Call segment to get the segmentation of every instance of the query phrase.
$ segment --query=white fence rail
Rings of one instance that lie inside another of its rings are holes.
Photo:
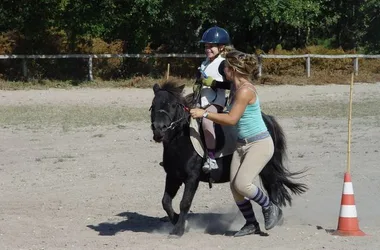
[[[205,58],[204,54],[179,54],[173,53],[171,54],[78,54],[56,55],[0,55],[0,59],[22,59],[22,69],[24,77],[28,77],[27,60],[30,59],[56,59],[77,58],[81,58],[88,59],[88,80],[93,81],[92,63],[93,59],[102,58]],[[339,59],[351,58],[353,61],[353,70],[356,76],[359,72],[359,58],[374,59],[379,59],[380,55],[349,54],[345,55],[331,55],[309,54],[305,54],[301,55],[258,55],[259,67],[259,76],[262,76],[263,59],[288,59],[305,58],[306,68],[306,73],[309,78],[311,74],[311,59],[314,58]]]

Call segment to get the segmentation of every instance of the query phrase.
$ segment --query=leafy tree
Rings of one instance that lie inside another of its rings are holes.
[[[362,38],[361,45],[365,48],[365,52],[376,54],[374,53],[380,53],[380,28],[379,30],[380,24],[380,2],[377,0],[368,0],[360,6],[360,10],[362,11],[363,15],[363,29],[365,33]]]
[[[119,21],[119,17],[117,15],[117,6],[114,0],[93,0],[89,1],[83,0],[67,0],[63,7],[62,18],[62,27],[68,35],[70,43],[71,50],[75,50],[76,44],[82,38],[107,38],[112,32]]]

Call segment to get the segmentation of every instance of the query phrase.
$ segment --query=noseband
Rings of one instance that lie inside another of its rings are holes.
[[[160,109],[156,112],[161,113],[165,114],[168,118],[169,118],[170,122],[169,126],[163,128],[163,132],[165,132],[169,130],[174,130],[181,121],[185,119],[188,119],[190,115],[189,113],[189,109],[182,104],[178,103],[176,105],[181,107],[183,112],[180,118],[174,121],[173,120],[170,115],[167,111],[163,109]],[[149,110],[150,111],[151,111],[153,106],[151,106]],[[151,123],[151,127],[153,127],[153,123]]]

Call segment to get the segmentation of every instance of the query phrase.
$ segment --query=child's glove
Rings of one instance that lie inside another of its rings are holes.
[[[209,87],[213,84],[214,79],[212,77],[208,76],[207,78],[202,79],[202,83],[206,86],[210,86]]]

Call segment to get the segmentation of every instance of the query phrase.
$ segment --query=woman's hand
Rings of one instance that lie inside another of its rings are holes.
[[[199,118],[203,117],[203,116],[206,111],[207,110],[196,108],[193,109],[192,110],[191,108],[190,113],[193,118]]]

